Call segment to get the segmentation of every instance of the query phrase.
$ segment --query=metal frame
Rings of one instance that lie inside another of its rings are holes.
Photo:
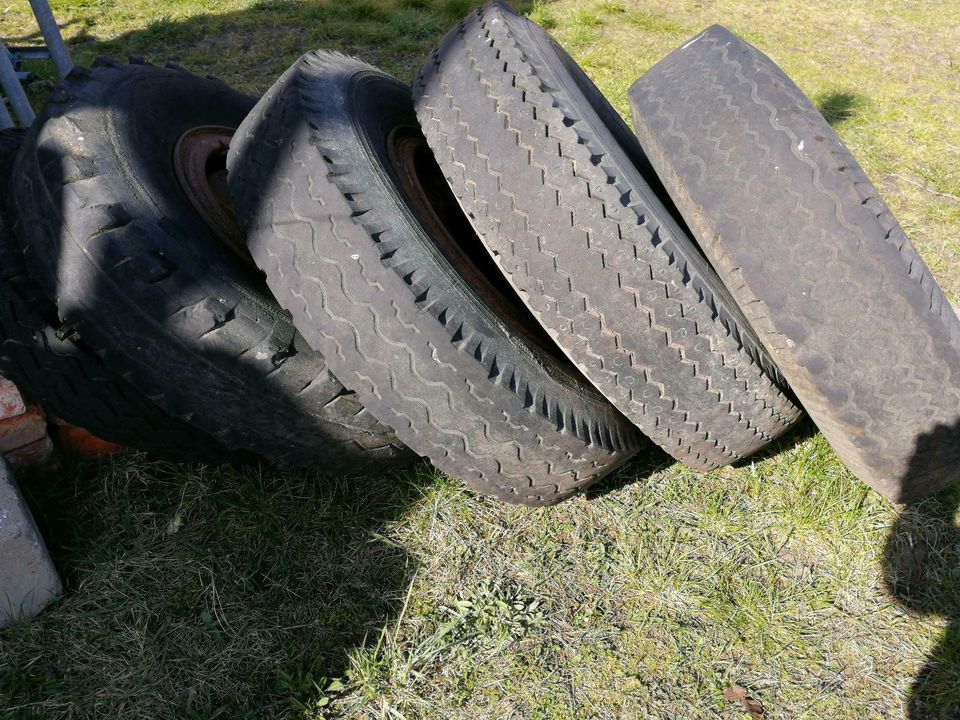
[[[26,73],[18,73],[16,66],[22,60],[48,57],[53,60],[60,78],[64,78],[70,71],[73,65],[56,21],[47,0],[30,0],[31,7],[41,33],[46,44],[46,48],[18,48],[17,56],[13,54],[0,39],[0,85],[13,112],[21,126],[27,126],[33,122],[34,114],[20,81],[26,78]],[[0,129],[14,127],[14,121],[4,102],[0,98]]]

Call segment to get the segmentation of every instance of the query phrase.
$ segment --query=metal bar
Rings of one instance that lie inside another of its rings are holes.
[[[44,39],[61,79],[69,73],[73,65],[58,26],[49,5],[46,0],[30,0],[30,4]]]
[[[11,56],[4,44],[0,40],[0,84],[6,93],[12,108],[22,126],[28,126],[33,122],[34,114],[27,97],[19,81],[11,60]]]
[[[14,67],[17,71],[18,78],[22,84],[33,78],[34,74],[21,68],[23,61],[50,60],[51,56],[49,51],[45,46],[37,47],[23,47],[11,46],[8,47]]]
[[[14,127],[13,119],[10,115],[2,98],[0,98],[0,129],[6,129]]]
[[[14,59],[15,64],[21,61],[32,60],[44,60],[52,58],[50,52],[47,48],[42,46],[38,47],[30,46],[9,46],[8,49]]]

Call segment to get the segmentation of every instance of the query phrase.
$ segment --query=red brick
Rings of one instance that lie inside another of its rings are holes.
[[[37,465],[44,463],[50,458],[53,449],[53,445],[49,436],[45,435],[40,439],[15,449],[4,454],[4,456],[11,466],[19,468]]]
[[[38,405],[30,405],[23,414],[0,421],[0,453],[5,453],[36,441],[44,437],[47,433],[47,422],[43,411]]]
[[[100,438],[81,427],[69,424],[58,418],[51,418],[53,425],[52,430],[55,436],[58,447],[67,452],[88,456],[103,456],[121,453],[131,452],[129,448]]]
[[[14,384],[9,380],[0,375],[0,420],[11,418],[23,414],[26,410],[26,405],[20,393]]]

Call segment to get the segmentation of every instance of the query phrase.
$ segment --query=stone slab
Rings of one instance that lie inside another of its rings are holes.
[[[59,597],[62,591],[62,584],[33,518],[15,483],[9,465],[0,459],[0,627],[33,617]]]

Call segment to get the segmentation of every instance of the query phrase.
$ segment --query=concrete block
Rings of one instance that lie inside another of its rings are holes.
[[[34,521],[15,484],[9,465],[0,460],[0,627],[35,616],[61,594],[62,587],[60,579]]]

